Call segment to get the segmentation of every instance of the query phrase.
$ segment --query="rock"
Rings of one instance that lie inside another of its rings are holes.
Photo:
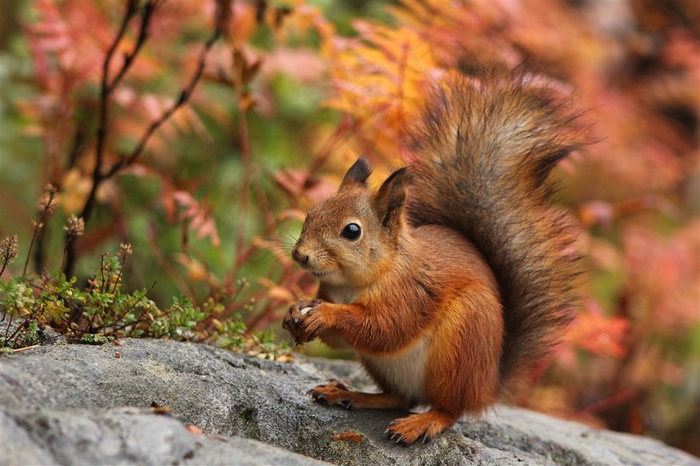
[[[28,465],[53,464],[121,464],[156,465],[171,464],[194,465],[228,465],[232,464],[261,465],[280,464],[300,466],[328,464],[253,440],[237,437],[195,435],[187,430],[183,423],[173,417],[160,415],[143,408],[118,408],[92,411],[71,409],[61,410],[43,409],[9,410],[2,408],[0,412],[0,425],[2,429],[3,450],[0,458],[3,464]]]
[[[383,432],[390,421],[407,413],[396,411],[345,410],[310,402],[306,390],[335,376],[359,386],[367,383],[354,363],[319,362],[276,363],[200,345],[160,340],[124,340],[121,347],[70,345],[42,347],[0,357],[0,433],[3,439],[0,464],[321,464],[315,459],[337,464],[518,464],[655,464],[700,465],[698,459],[651,439],[599,430],[515,408],[499,407],[480,418],[467,418],[429,443],[403,447],[388,441]],[[205,432],[202,436],[184,428],[190,423]],[[170,409],[167,415],[154,413],[168,409],[148,409],[153,404]]]

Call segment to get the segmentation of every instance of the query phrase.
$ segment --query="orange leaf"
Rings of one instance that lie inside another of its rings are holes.
[[[348,431],[340,433],[333,435],[332,439],[336,441],[343,440],[348,440],[355,443],[361,443],[363,439],[362,435],[356,432],[352,431]]]

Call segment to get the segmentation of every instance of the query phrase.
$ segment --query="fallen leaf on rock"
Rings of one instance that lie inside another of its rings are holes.
[[[204,433],[200,428],[195,425],[191,424],[187,424],[186,428],[189,432],[194,434],[197,435],[204,435]]]
[[[170,412],[172,408],[169,406],[161,406],[156,403],[157,402],[152,402],[150,407],[152,411],[156,414],[166,414]]]
[[[332,435],[333,440],[347,440],[351,441],[355,443],[360,443],[363,438],[361,434],[351,431],[347,431],[349,432],[344,432]]]

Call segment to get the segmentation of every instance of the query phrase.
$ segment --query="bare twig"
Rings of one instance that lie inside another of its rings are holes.
[[[22,278],[24,278],[26,274],[33,247],[40,230],[42,229],[47,218],[53,211],[54,203],[54,198],[56,193],[56,189],[52,185],[48,185],[43,196],[47,196],[42,201],[44,204],[40,215],[34,226],[34,230],[32,238],[26,258],[22,274]]]
[[[13,353],[15,353],[32,349],[37,348],[41,346],[40,344],[36,344],[36,345],[29,346],[17,349],[13,349]]]
[[[39,274],[45,268],[46,256],[47,228],[41,228],[36,235],[36,239],[33,250],[33,257],[34,271]],[[80,123],[76,123],[76,127],[72,139],[71,146],[67,154],[67,162],[65,170],[67,171],[71,169],[75,166],[77,160],[84,141],[84,127]],[[58,167],[54,167],[53,173],[50,177],[50,182],[60,191],[62,187],[62,176],[59,172]],[[61,125],[67,125],[63,121]],[[64,130],[62,130],[58,132],[62,134]],[[63,270],[63,264],[59,272]],[[44,152],[48,152],[47,148]]]
[[[99,113],[99,121],[95,154],[95,165],[93,171],[93,183],[80,216],[87,223],[91,216],[94,206],[97,191],[104,179],[102,175],[102,167],[108,131],[108,120],[109,98],[116,85],[117,80],[109,84],[109,69],[114,55],[126,32],[129,22],[138,10],[138,0],[128,0],[127,7],[116,36],[106,54],[103,64]],[[64,273],[67,277],[72,274],[76,258],[76,245],[66,236],[66,257]],[[137,43],[133,52],[128,55],[117,77],[121,79],[142,45]],[[141,26],[139,37],[147,37],[146,30],[150,23],[151,13],[145,14]],[[149,0],[145,11],[150,11],[149,6],[153,5],[153,1]]]
[[[221,30],[217,27],[211,37],[207,39],[200,54],[196,71],[185,88],[181,92],[176,102],[162,114],[160,118],[150,124],[132,152],[104,172],[103,162],[108,130],[108,110],[109,96],[125,75],[148,37],[148,32],[153,13],[162,3],[162,0],[148,0],[145,7],[138,39],[133,51],[125,57],[124,64],[110,84],[108,77],[109,66],[114,53],[123,37],[127,24],[136,11],[137,0],[130,0],[118,34],[108,52],[103,65],[102,90],[100,105],[100,117],[96,153],[96,162],[93,174],[93,185],[80,216],[87,222],[94,208],[97,190],[102,183],[133,163],[139,158],[150,138],[160,126],[164,123],[181,107],[189,101],[202,75],[208,54],[212,46],[221,35]],[[76,252],[74,244],[69,244],[65,270],[67,276],[71,274],[75,264]]]
[[[106,253],[104,253],[100,255],[100,272],[101,276],[100,289],[100,293],[105,293],[106,291],[105,279],[104,270],[105,266],[104,265],[104,259],[106,255]]]
[[[148,32],[153,13],[160,5],[163,1],[148,1],[144,7],[141,26],[139,30],[139,34],[133,51],[125,55],[123,65],[110,84],[106,78],[108,70],[106,69],[103,70],[103,85],[107,85],[106,89],[103,87],[103,92],[107,91],[108,95],[116,88],[131,66],[134,60],[149,36]],[[127,15],[129,14],[129,10],[127,10]]]
[[[93,172],[93,185],[87,199],[80,216],[87,222],[91,215],[97,190],[103,179],[102,172],[102,167],[108,131],[108,120],[109,98],[116,85],[133,61],[142,44],[138,42],[133,52],[129,54],[115,80],[111,85],[109,81],[109,70],[114,54],[123,38],[130,20],[137,13],[138,0],[129,0],[123,19],[116,37],[107,52],[103,65],[101,85],[101,92],[99,116],[99,123],[95,153],[96,160]],[[151,14],[144,15],[141,26],[139,38],[148,36],[145,30],[149,27]],[[72,264],[72,254],[69,254],[69,261],[66,265]],[[151,11],[148,7],[152,2],[148,1],[146,11]]]
[[[125,263],[125,257],[120,258],[120,267],[115,280],[114,285],[112,292],[112,294],[116,294],[118,288],[121,281],[122,277],[123,268]]]
[[[17,325],[13,333],[8,337],[9,329],[11,328],[13,315],[11,313],[10,319],[7,325],[4,340],[6,345],[7,342],[14,341],[17,335],[23,327],[29,323],[29,321],[25,316],[23,323]]]
[[[160,126],[171,117],[173,113],[189,101],[193,92],[201,77],[206,63],[206,58],[212,46],[220,36],[218,29],[205,43],[199,57],[197,69],[186,87],[182,90],[178,99],[173,105],[162,114],[160,118],[152,123],[141,138],[135,149],[131,153],[130,155],[116,163],[103,177],[108,178],[114,175],[119,171],[129,166],[135,162],[141,154],[149,139]]]

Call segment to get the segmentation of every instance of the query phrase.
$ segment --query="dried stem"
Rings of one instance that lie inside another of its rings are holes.
[[[4,340],[6,346],[9,341],[14,341],[18,334],[22,328],[22,326],[26,324],[28,322],[26,318],[25,319],[24,323],[17,325],[17,326],[14,332],[8,337],[9,331],[10,327],[11,329],[12,319],[13,315],[11,313],[10,318],[10,319],[7,325]]]
[[[129,23],[133,16],[137,14],[138,8],[138,0],[129,0],[117,34],[106,54],[103,64],[99,113],[99,121],[95,154],[95,164],[93,172],[93,183],[80,216],[87,223],[91,216],[94,206],[97,191],[103,180],[102,168],[108,132],[108,115],[110,95],[126,72],[142,45],[137,43],[133,52],[127,56],[117,77],[111,84],[109,80],[109,70],[114,55],[125,35]],[[64,272],[67,277],[71,275],[75,264],[77,248],[67,235],[66,240],[66,256]],[[145,40],[150,22],[152,10],[155,6],[154,2],[149,0],[146,5],[140,29],[139,38]]]
[[[87,222],[91,215],[97,190],[103,179],[102,167],[108,131],[108,121],[109,99],[112,92],[130,66],[143,43],[137,43],[133,52],[127,56],[121,70],[113,82],[109,84],[109,70],[113,56],[124,36],[129,22],[136,13],[138,4],[138,0],[129,0],[123,19],[116,37],[108,50],[103,64],[99,116],[99,123],[95,153],[96,159],[93,175],[93,186],[80,216]],[[147,30],[150,24],[152,3],[150,0],[146,5],[146,10],[141,23],[139,39],[147,37]]]
[[[152,123],[141,138],[136,147],[129,156],[122,159],[113,166],[104,176],[105,179],[112,177],[119,171],[134,163],[142,153],[148,141],[155,131],[172,116],[173,113],[189,101],[193,92],[201,77],[206,63],[206,58],[212,46],[221,33],[217,30],[205,43],[199,57],[197,69],[186,87],[182,90],[178,99],[173,105],[162,114],[160,118]]]
[[[20,351],[25,351],[36,348],[41,347],[41,345],[37,344],[35,345],[29,346],[17,349],[13,349],[13,353],[22,352]]]
[[[105,277],[104,270],[105,268],[104,263],[104,259],[106,255],[105,253],[104,253],[100,255],[100,272],[101,276],[100,289],[100,293],[105,293],[106,289],[105,284]]]
[[[120,262],[120,267],[115,280],[114,287],[112,291],[113,294],[116,294],[119,284],[122,278],[123,269],[125,262],[126,258],[125,257],[121,257]]]
[[[209,39],[205,43],[199,57],[197,69],[187,85],[181,92],[177,101],[155,121],[151,123],[132,152],[104,172],[103,162],[108,132],[108,114],[110,95],[126,74],[149,36],[148,33],[153,13],[163,2],[162,0],[149,0],[145,5],[138,37],[134,50],[126,56],[122,66],[113,80],[109,82],[109,69],[114,53],[123,38],[129,21],[135,15],[137,10],[138,0],[129,0],[127,9],[116,37],[105,58],[103,66],[98,132],[97,136],[96,161],[93,173],[93,185],[80,215],[87,223],[95,207],[96,194],[100,185],[123,169],[134,163],[142,153],[149,139],[162,124],[170,118],[175,111],[188,102],[202,75],[208,54],[212,46],[221,35],[221,31],[217,28]],[[67,276],[71,274],[75,265],[77,252],[74,243],[69,243],[64,272]]]
[[[39,232],[43,227],[48,215],[52,212],[53,204],[56,191],[53,187],[47,193],[48,197],[43,205],[41,214],[36,222],[31,242],[27,253],[22,275],[22,280],[26,275],[29,261],[32,254],[32,250]]]
[[[134,49],[131,53],[125,55],[123,64],[121,68],[110,84],[107,84],[107,78],[108,68],[103,69],[103,93],[106,91],[108,95],[116,88],[131,66],[135,58],[148,38],[148,32],[153,12],[164,2],[161,0],[150,0],[145,5],[138,37]],[[132,3],[138,3],[131,0],[126,13],[127,21],[132,14],[136,11],[132,10]],[[110,52],[113,54],[114,50],[110,49],[108,53],[108,59],[111,59]]]
[[[45,217],[43,212],[34,229],[33,235],[30,244],[28,253],[25,262],[22,274],[22,279],[25,277],[31,255],[31,252],[37,237],[38,232],[41,228],[41,220]]]
[[[66,242],[67,241],[63,251],[62,261],[61,266],[58,273],[60,279],[61,273],[64,269],[65,266],[69,248],[71,243],[72,243],[72,237],[70,237],[66,238]]]

